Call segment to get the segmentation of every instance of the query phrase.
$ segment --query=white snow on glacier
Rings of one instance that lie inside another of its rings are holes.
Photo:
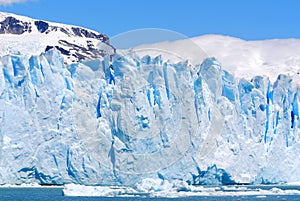
[[[148,56],[140,58],[133,52],[123,55],[115,55],[111,67],[109,58],[79,63],[66,66],[59,51],[54,49],[37,56],[33,56],[29,59],[20,55],[3,56],[0,60],[0,184],[18,184],[25,183],[58,184],[75,183],[89,185],[99,184],[104,185],[132,185],[146,178],[160,178],[166,180],[181,180],[196,184],[223,184],[230,180],[240,183],[273,183],[296,182],[300,180],[299,159],[299,88],[290,75],[279,75],[275,82],[271,82],[268,77],[257,76],[250,80],[236,78],[227,71],[222,70],[220,63],[215,58],[208,58],[200,65],[194,65],[188,62],[182,62],[175,64],[163,61],[161,57],[152,58]]]
[[[228,71],[236,77],[250,79],[256,75],[267,76],[273,82],[275,82],[278,75],[282,73],[288,74],[293,77],[294,81],[299,83],[300,55],[300,39],[276,39],[270,40],[248,41],[233,37],[227,36],[210,34],[192,38],[187,38],[181,35],[181,40],[163,42],[152,44],[141,45],[133,48],[141,57],[148,54],[154,57],[162,54],[165,60],[169,59],[175,62],[179,62],[178,57],[172,57],[165,52],[170,52],[175,53],[186,59],[188,59],[194,64],[201,63],[205,56],[216,57],[221,64],[223,69]],[[175,33],[165,31],[171,36]],[[164,52],[156,50],[164,50]]]

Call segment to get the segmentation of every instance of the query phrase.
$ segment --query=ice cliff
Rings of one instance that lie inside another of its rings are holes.
[[[146,178],[157,178],[169,180],[182,180],[197,184],[225,184],[229,182],[244,183],[265,183],[294,182],[300,180],[299,157],[299,88],[288,75],[279,75],[275,83],[271,83],[267,77],[256,76],[251,80],[237,79],[231,74],[223,70],[215,58],[208,58],[200,65],[194,66],[187,62],[174,64],[163,61],[160,57],[152,58],[148,56],[140,58],[133,53],[125,55],[115,55],[111,64],[108,58],[65,65],[60,52],[54,48],[38,56],[33,56],[28,60],[20,54],[0,57],[0,184],[38,183],[43,184],[63,184],[67,183],[132,185]]]

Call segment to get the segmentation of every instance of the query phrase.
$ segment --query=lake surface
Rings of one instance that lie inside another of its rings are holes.
[[[91,201],[95,200],[106,201],[135,201],[139,200],[148,201],[148,200],[155,201],[171,201],[169,200],[176,201],[203,201],[232,201],[230,200],[236,201],[240,200],[241,201],[280,201],[284,200],[291,201],[300,201],[300,196],[294,195],[287,195],[265,196],[202,196],[192,197],[170,198],[152,198],[130,197],[115,197],[111,198],[105,197],[69,197],[63,196],[62,192],[62,188],[0,188],[0,200],[7,201],[16,201],[20,200],[25,201],[38,201],[42,200],[49,201],[53,200],[58,201],[56,200],[69,201],[83,201],[87,200]]]

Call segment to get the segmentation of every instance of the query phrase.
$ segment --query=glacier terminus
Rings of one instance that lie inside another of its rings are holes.
[[[174,64],[163,62],[160,57],[153,58],[147,57],[140,58],[133,54],[124,57],[115,54],[111,68],[109,58],[73,64],[66,67],[59,50],[53,49],[24,61],[22,56],[5,56],[1,58],[2,71],[0,75],[1,97],[1,157],[0,180],[2,184],[15,184],[35,182],[43,184],[62,184],[66,183],[93,184],[132,184],[143,178],[162,177],[166,179],[181,179],[193,182],[227,182],[215,176],[228,173],[236,183],[267,183],[290,182],[297,178],[298,153],[299,111],[299,89],[288,75],[279,75],[275,83],[271,83],[266,77],[257,76],[250,81],[243,79],[237,80],[228,72],[222,70],[220,64],[213,58],[208,58],[194,69],[186,62]],[[201,172],[210,175],[208,180],[199,178]]]

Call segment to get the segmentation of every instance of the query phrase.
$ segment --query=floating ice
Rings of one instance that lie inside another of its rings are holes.
[[[137,197],[168,197],[170,198],[194,196],[253,196],[296,195],[300,195],[300,191],[296,188],[292,189],[283,189],[287,187],[273,187],[269,189],[264,189],[264,187],[254,186],[225,186],[215,187],[193,186],[188,185],[186,182],[180,181],[169,181],[158,179],[147,178],[138,183],[135,186],[135,188],[122,186],[86,186],[71,184],[65,185],[63,191],[64,196],[95,196],[118,197],[126,197],[130,196]]]

